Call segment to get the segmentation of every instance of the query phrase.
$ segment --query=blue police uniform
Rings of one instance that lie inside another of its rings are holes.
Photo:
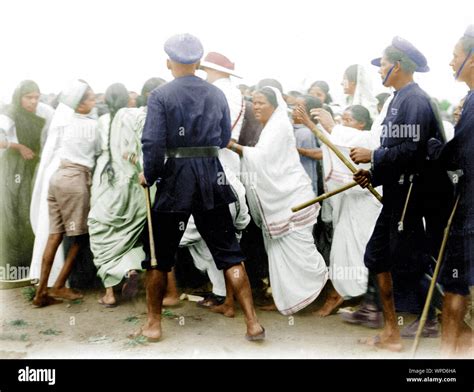
[[[233,223],[228,204],[235,202],[236,198],[225,177],[224,171],[218,158],[217,151],[228,144],[231,134],[231,123],[228,105],[224,94],[217,88],[193,75],[177,78],[153,91],[148,100],[147,116],[142,137],[144,174],[148,184],[156,183],[157,189],[152,215],[158,269],[162,271],[170,271],[175,261],[175,255],[190,215],[193,214],[197,229],[208,246],[218,268],[225,269],[241,262],[244,258],[237,240]],[[202,46],[196,38],[188,34],[172,36],[165,44],[165,49],[171,60],[184,64],[195,64],[203,54]],[[144,265],[148,267],[150,256],[148,240],[144,242],[147,255]]]
[[[184,76],[176,79],[154,90],[149,97],[147,107],[147,115],[142,138],[144,173],[148,183],[152,184],[159,180],[157,186],[158,190],[153,210],[160,211],[189,212],[193,210],[210,210],[217,206],[230,204],[236,200],[231,188],[222,178],[223,169],[217,156],[190,158],[170,158],[165,161],[168,151],[184,147],[208,147],[225,148],[230,140],[231,132],[231,123],[228,105],[224,94],[218,88],[195,76]]]
[[[446,291],[461,295],[469,295],[469,286],[474,285],[474,203],[473,199],[474,189],[474,158],[473,154],[474,148],[474,91],[471,90],[465,100],[459,122],[456,124],[454,138],[444,146],[437,140],[430,140],[430,156],[438,158],[446,170],[456,170],[461,169],[463,173],[458,186],[460,198],[458,206],[452,225],[447,244],[446,252],[442,266],[440,280]]]
[[[384,201],[383,207],[365,253],[365,265],[375,274],[389,271],[397,263],[397,269],[412,273],[412,279],[419,279],[419,274],[426,270],[428,248],[422,219],[423,215],[423,193],[418,184],[426,174],[427,141],[432,137],[439,136],[439,128],[432,109],[429,96],[415,83],[410,83],[395,93],[382,125],[381,147],[373,152],[372,181],[374,186],[383,185]],[[397,230],[407,196],[411,177],[414,183],[402,231]]]

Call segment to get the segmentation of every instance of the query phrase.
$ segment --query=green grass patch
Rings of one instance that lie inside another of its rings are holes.
[[[34,298],[36,294],[36,288],[33,286],[27,286],[29,287],[24,287],[21,291],[23,296],[25,300],[29,302],[33,301]]]
[[[138,324],[139,320],[138,317],[134,316],[129,316],[124,319],[125,322],[134,324]]]
[[[21,319],[17,319],[15,320],[11,320],[9,324],[14,327],[24,327],[28,326],[28,324],[25,320]]]
[[[162,314],[164,317],[173,318],[177,317],[173,312],[167,309],[164,309],[162,312]]]
[[[146,337],[142,335],[139,335],[139,336],[132,338],[129,339],[127,343],[127,346],[134,347],[139,346],[143,346],[148,344],[148,341]]]
[[[42,331],[40,331],[40,334],[47,335],[57,336],[63,332],[56,330],[49,328],[49,329]]]

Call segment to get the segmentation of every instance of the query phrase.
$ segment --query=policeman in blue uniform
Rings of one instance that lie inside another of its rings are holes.
[[[352,150],[351,157],[356,163],[372,162],[371,170],[359,170],[353,177],[363,187],[370,182],[375,186],[383,185],[383,207],[365,252],[364,261],[371,275],[375,278],[378,288],[385,322],[383,330],[379,336],[366,340],[368,344],[375,345],[395,351],[401,350],[402,346],[396,317],[392,287],[392,273],[404,272],[404,279],[412,281],[411,287],[418,286],[422,276],[428,267],[428,246],[423,223],[423,189],[416,184],[422,183],[427,175],[427,143],[430,137],[439,137],[441,132],[432,108],[430,98],[413,80],[413,72],[427,72],[429,68],[425,56],[409,42],[399,37],[395,37],[391,45],[385,49],[383,57],[373,60],[372,64],[379,66],[384,86],[395,88],[394,97],[388,108],[387,114],[382,125],[381,147],[373,151],[360,148]],[[406,212],[402,213],[408,200]]]
[[[218,158],[218,150],[227,146],[231,135],[230,115],[225,95],[217,88],[194,75],[203,54],[202,43],[189,33],[172,36],[166,41],[164,49],[168,56],[167,65],[175,79],[153,91],[148,100],[148,110],[142,138],[144,173],[141,178],[142,185],[157,183],[157,190],[152,215],[157,262],[156,268],[151,267],[148,256],[143,265],[147,268],[147,295],[148,317],[146,324],[139,332],[150,340],[158,340],[161,335],[161,310],[167,274],[174,264],[175,254],[189,218],[193,214],[197,228],[208,246],[218,268],[225,270],[226,283],[231,285],[243,310],[247,327],[246,339],[251,340],[262,340],[265,335],[263,327],[257,321],[247,275],[243,266],[244,257],[240,250],[228,205],[236,200],[231,188],[225,178],[224,171]]]
[[[429,144],[430,156],[439,160],[446,170],[455,171],[463,170],[457,186],[459,197],[458,206],[454,216],[448,239],[445,256],[441,269],[440,281],[445,291],[442,314],[442,352],[447,356],[454,356],[465,350],[472,350],[472,333],[463,322],[470,301],[469,294],[474,282],[474,134],[474,25],[470,25],[455,47],[451,65],[456,79],[467,84],[469,88],[462,110],[461,116],[455,127],[454,138],[445,145],[440,140],[430,139]],[[462,342],[468,342],[467,346]]]

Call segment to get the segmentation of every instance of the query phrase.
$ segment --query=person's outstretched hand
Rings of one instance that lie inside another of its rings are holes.
[[[370,184],[371,180],[371,176],[369,170],[359,169],[353,176],[354,181],[358,183],[362,188],[365,188]]]

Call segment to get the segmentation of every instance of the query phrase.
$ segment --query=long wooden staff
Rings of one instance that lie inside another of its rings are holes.
[[[345,191],[359,184],[356,182],[352,182],[345,185],[344,186],[334,190],[323,194],[319,196],[318,197],[296,206],[292,208],[292,212],[297,212],[309,206],[331,197],[337,194]]]
[[[434,290],[434,289],[440,269],[444,255],[447,242],[454,215],[455,215],[460,197],[458,194],[453,209],[447,223],[447,225],[444,231],[444,235],[433,275],[426,300],[418,327],[414,342],[412,348],[411,353],[411,357],[414,358],[418,347],[420,338],[426,321]]]
[[[149,188],[148,186],[144,187],[144,188],[146,200],[147,214],[148,225],[149,237],[150,248],[151,260],[151,268],[156,268],[157,266],[157,262],[155,250],[155,245],[154,241],[153,228],[151,210],[151,201]]]
[[[316,127],[310,127],[311,131],[325,144],[328,146],[345,165],[352,173],[356,173],[357,169],[344,155],[324,134],[323,132]],[[366,188],[382,203],[382,196],[374,189],[372,185],[370,185]]]
[[[457,196],[453,208],[446,225],[434,272],[428,292],[426,301],[423,310],[411,352],[411,357],[414,359],[422,331],[424,327],[431,302],[435,286],[444,256],[446,246],[450,232],[451,225],[456,212],[461,195],[458,192],[458,186],[460,178],[464,175],[463,171],[460,169],[453,171],[448,171],[447,173],[454,187],[454,191]]]

